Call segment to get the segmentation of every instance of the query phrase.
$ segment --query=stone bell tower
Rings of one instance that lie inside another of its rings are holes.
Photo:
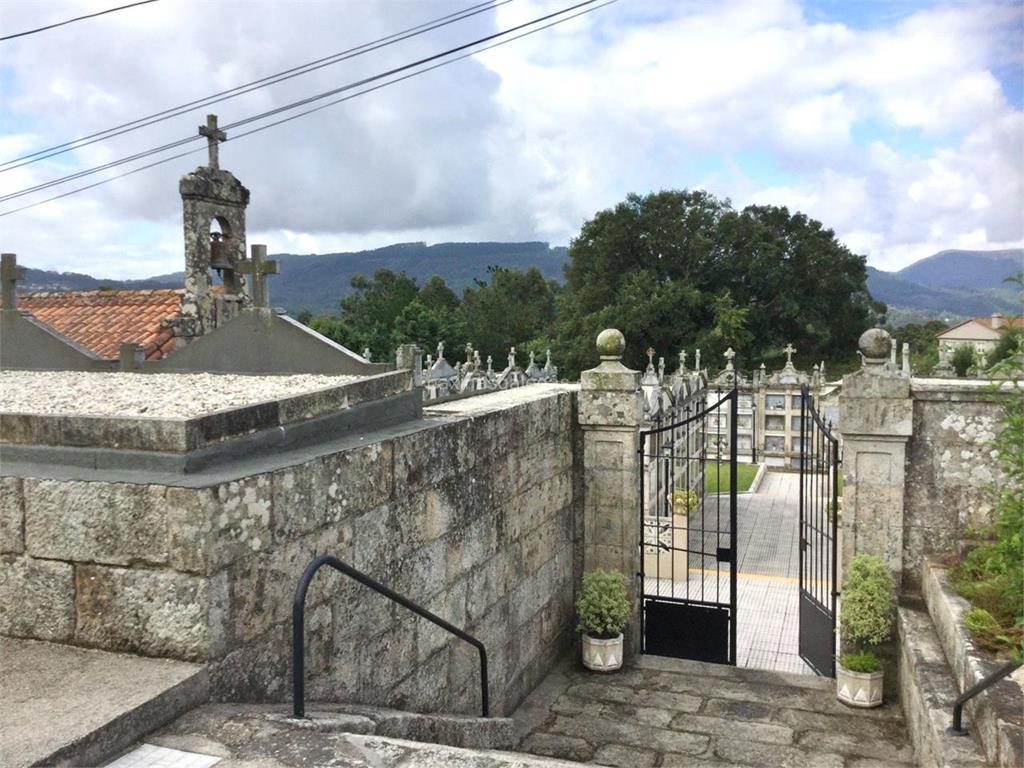
[[[217,127],[217,115],[207,115],[207,124],[199,127],[199,134],[207,139],[209,155],[207,164],[182,177],[179,184],[183,207],[185,257],[185,293],[182,302],[182,316],[175,333],[184,339],[204,335],[236,315],[251,302],[245,291],[245,280],[241,273],[246,255],[246,233],[245,212],[251,194],[232,173],[219,168],[219,143],[226,140],[226,133]],[[222,291],[214,292],[214,270],[221,275]]]

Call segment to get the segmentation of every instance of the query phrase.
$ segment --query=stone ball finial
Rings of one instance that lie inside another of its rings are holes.
[[[625,338],[621,331],[613,328],[603,330],[598,336],[596,345],[599,355],[603,358],[621,358],[625,349]]]
[[[890,333],[881,328],[873,328],[864,332],[860,337],[858,343],[859,348],[864,357],[870,359],[883,359],[889,356],[892,342]]]

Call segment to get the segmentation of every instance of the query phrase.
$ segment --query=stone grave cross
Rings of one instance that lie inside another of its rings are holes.
[[[679,356],[679,373],[686,373],[686,361],[688,354],[685,349],[680,351]]]
[[[733,370],[733,359],[735,356],[735,351],[730,347],[722,354],[727,360],[726,370]]]
[[[508,364],[509,370],[513,370],[516,365],[516,349],[513,345],[510,349],[510,352],[508,356]]]
[[[17,308],[16,287],[16,282],[25,278],[25,268],[17,266],[16,255],[12,253],[7,253],[0,255],[0,283],[2,283],[2,292],[0,292],[0,299],[4,310],[13,310]]]
[[[227,140],[227,133],[217,127],[217,116],[214,114],[207,114],[207,121],[205,126],[199,126],[198,131],[199,135],[206,137],[208,144],[208,167],[215,170],[219,170],[219,143]]]
[[[268,276],[279,273],[278,261],[266,259],[267,245],[253,244],[251,248],[251,259],[242,261],[237,264],[235,271],[252,276],[252,290],[253,306],[258,307],[269,307],[269,301]]]
[[[787,343],[787,344],[783,351],[787,356],[787,367],[792,367],[792,356],[796,351],[796,350],[791,343]]]

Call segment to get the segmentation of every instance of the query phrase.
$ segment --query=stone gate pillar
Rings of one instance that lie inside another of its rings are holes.
[[[624,334],[614,329],[607,329],[598,336],[597,347],[602,362],[595,368],[582,372],[579,402],[579,421],[583,434],[584,496],[584,571],[598,568],[620,570],[627,578],[633,614],[627,634],[627,650],[639,648],[639,599],[637,580],[640,553],[638,428],[641,422],[643,397],[640,385],[640,373],[624,366],[621,361],[625,346]]]
[[[913,413],[909,379],[891,359],[892,338],[885,330],[876,328],[865,332],[858,341],[863,360],[861,370],[845,376],[839,402],[840,426],[843,442],[843,470],[844,474],[842,548],[843,574],[855,554],[879,555],[889,568],[899,589],[902,580],[905,489],[905,464],[907,443],[912,433]]]

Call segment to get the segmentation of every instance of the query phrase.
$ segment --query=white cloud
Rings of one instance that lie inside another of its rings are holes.
[[[685,2],[622,2],[444,69],[222,147],[222,160],[253,192],[248,228],[274,251],[330,251],[420,239],[544,239],[565,243],[585,219],[633,191],[701,186],[736,203],[781,203],[815,216],[878,267],[893,268],[946,247],[1000,247],[1023,242],[1024,115],[1007,100],[993,72],[1009,63],[1019,67],[1021,9],[1011,4],[942,6],[870,28],[811,20],[797,3],[780,0]],[[0,104],[10,130],[0,140],[0,158],[104,128],[385,34],[461,7],[455,4],[378,1],[355,5],[274,3],[153,4],[6,43]],[[202,161],[201,153],[0,221],[2,245],[28,264],[117,276],[138,276],[181,269],[178,177]],[[565,4],[518,0],[467,22],[213,107],[225,123],[549,12]],[[202,110],[74,153],[82,168],[194,133],[206,110]],[[69,171],[65,156],[0,175],[0,192],[12,191]],[[39,3],[7,1],[4,28],[27,28],[40,23]],[[95,3],[47,3],[46,21],[76,15]]]

